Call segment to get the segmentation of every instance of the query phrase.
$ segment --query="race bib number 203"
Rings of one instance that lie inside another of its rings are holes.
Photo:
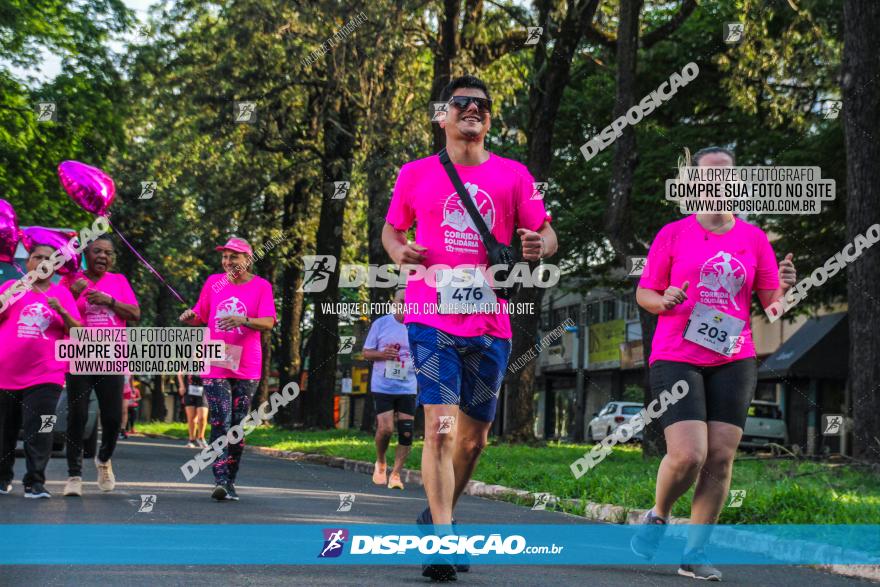
[[[684,332],[684,338],[705,348],[726,356],[731,356],[741,345],[741,339],[740,335],[745,325],[745,321],[725,313],[698,301],[695,305]]]

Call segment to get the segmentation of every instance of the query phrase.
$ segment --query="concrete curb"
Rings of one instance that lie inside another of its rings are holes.
[[[722,528],[712,532],[716,536],[720,534],[727,544],[736,545],[737,549],[752,553],[767,555],[784,562],[798,560],[813,554],[829,554],[836,550],[845,554],[845,549],[836,549],[826,544],[804,541],[787,541],[787,551],[780,552],[775,540],[751,531]],[[560,500],[552,495],[547,502],[547,507],[561,506],[562,511],[593,520],[616,524],[639,524],[647,510],[630,509],[612,504],[603,504],[575,499]],[[372,475],[374,463],[326,455],[282,450],[256,446],[245,446],[247,451],[283,459],[328,466]],[[470,480],[465,488],[464,493],[471,496],[506,501],[534,500],[541,494],[495,484],[490,485],[480,481]],[[804,565],[836,574],[880,581],[880,565]],[[404,469],[401,476],[402,482],[423,486],[420,471]],[[669,523],[677,525],[690,523],[690,518],[671,517]],[[142,436],[180,440],[169,435],[143,434]],[[584,514],[571,513],[583,509]]]

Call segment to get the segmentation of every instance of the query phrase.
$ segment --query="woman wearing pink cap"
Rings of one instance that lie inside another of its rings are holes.
[[[222,252],[221,262],[224,272],[209,276],[193,309],[186,310],[180,317],[181,321],[192,326],[208,326],[211,340],[223,340],[226,344],[226,356],[223,362],[214,362],[203,380],[204,392],[208,402],[211,431],[210,443],[227,434],[228,430],[242,421],[249,411],[251,400],[261,378],[262,362],[261,331],[272,330],[276,319],[273,289],[271,283],[249,271],[252,261],[252,248],[245,240],[233,237],[225,244],[215,249]],[[211,496],[218,501],[239,499],[234,486],[244,446],[244,439],[237,443],[230,442],[213,464],[216,485]]]
[[[49,462],[52,445],[52,431],[58,401],[64,380],[67,363],[55,361],[55,341],[66,338],[70,328],[80,327],[80,314],[70,293],[63,287],[51,283],[51,271],[45,278],[37,279],[27,293],[0,313],[0,342],[3,348],[3,367],[0,371],[0,496],[12,492],[13,466],[19,429],[23,427],[26,473],[23,478],[25,498],[50,498],[50,494],[45,488],[45,468]],[[25,265],[28,271],[34,271],[55,252],[54,247],[36,244],[31,249]],[[18,280],[10,280],[0,286],[0,293],[12,286]]]

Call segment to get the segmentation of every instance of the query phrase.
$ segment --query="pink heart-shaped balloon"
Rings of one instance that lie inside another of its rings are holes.
[[[37,226],[33,226],[22,229],[22,243],[30,253],[36,245],[45,245],[62,251],[66,257],[70,257],[57,272],[62,275],[79,271],[80,267],[80,255],[76,254],[74,249],[78,246],[78,240],[74,240],[73,249],[70,245],[70,239],[76,236],[76,232],[53,229]]]
[[[58,165],[59,178],[63,188],[75,203],[87,211],[97,215],[105,215],[115,196],[115,185],[112,179],[100,169],[75,161],[64,161]]]
[[[15,211],[11,204],[5,200],[0,199],[0,262],[8,263],[12,263],[14,259],[16,249],[21,236]]]

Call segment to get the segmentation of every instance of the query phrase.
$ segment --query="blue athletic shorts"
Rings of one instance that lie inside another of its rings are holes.
[[[468,337],[451,335],[433,327],[410,322],[407,326],[409,340],[419,387],[419,404],[424,405],[458,405],[461,411],[470,417],[483,422],[492,422],[495,417],[497,401],[511,351],[511,341],[489,335]]]

